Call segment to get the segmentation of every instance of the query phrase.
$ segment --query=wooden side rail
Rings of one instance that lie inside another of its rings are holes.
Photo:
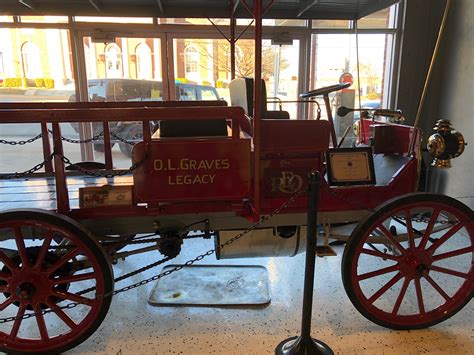
[[[204,101],[139,101],[99,102],[27,102],[5,103],[0,103],[0,110],[7,109],[71,109],[86,108],[90,109],[97,108],[116,108],[139,107],[198,107],[205,106],[218,107],[227,106],[227,102],[223,100],[208,100]]]

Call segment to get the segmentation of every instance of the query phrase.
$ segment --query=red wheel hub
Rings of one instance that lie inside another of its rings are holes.
[[[30,306],[26,309],[32,309],[36,306],[46,305],[49,298],[54,297],[52,292],[55,284],[49,277],[47,273],[35,271],[36,270],[23,270],[23,269],[13,273],[12,277],[8,281],[7,291],[13,295],[14,302],[24,303]]]
[[[430,254],[425,251],[416,250],[414,251],[407,250],[404,255],[400,258],[399,262],[400,272],[402,276],[407,278],[412,279],[426,275],[430,267],[432,262]]]

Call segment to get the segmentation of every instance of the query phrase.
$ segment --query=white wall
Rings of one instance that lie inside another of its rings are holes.
[[[453,168],[445,171],[438,171],[433,174],[433,187],[446,194],[457,198],[474,209],[474,67],[474,0],[453,0],[451,4],[442,45],[440,49],[440,61],[438,67],[440,80],[439,85],[439,117],[449,119],[455,128],[464,135],[467,144],[463,155],[452,161]]]

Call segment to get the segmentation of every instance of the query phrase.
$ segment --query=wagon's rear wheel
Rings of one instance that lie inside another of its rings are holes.
[[[0,318],[16,317],[16,320],[4,323],[0,322],[0,351],[15,353],[54,353],[66,351],[87,339],[98,327],[105,317],[111,302],[113,287],[113,276],[111,267],[101,247],[84,228],[69,218],[53,213],[37,210],[18,210],[0,213]],[[64,306],[78,303],[75,307],[68,308]]]
[[[454,315],[472,299],[474,279],[473,271],[474,249],[474,214],[472,210],[458,201],[446,196],[427,194],[410,194],[387,202],[366,218],[355,228],[347,244],[342,261],[342,274],[344,286],[349,297],[360,313],[370,320],[385,327],[396,329],[419,329],[434,325]],[[372,244],[370,238],[374,236],[385,238],[384,244]]]

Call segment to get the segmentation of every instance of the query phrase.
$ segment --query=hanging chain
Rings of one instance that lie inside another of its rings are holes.
[[[0,139],[0,144],[5,144],[14,146],[19,145],[23,145],[34,142],[35,141],[42,137],[42,135],[41,133],[36,136],[32,138],[26,140],[14,141],[9,141],[2,139]]]
[[[99,177],[112,178],[118,176],[122,176],[127,174],[138,168],[147,160],[148,156],[146,155],[139,161],[131,165],[128,169],[110,172],[102,172],[90,170],[84,168],[77,164],[72,163],[68,158],[61,154],[57,154],[60,158],[66,165],[66,166],[71,167],[75,170],[79,171],[87,175],[95,177]]]
[[[74,143],[78,144],[83,143],[90,143],[94,141],[100,140],[100,139],[104,134],[104,132],[101,132],[89,139],[80,140],[69,138],[62,136],[61,137],[62,140],[70,143]],[[9,141],[2,139],[0,139],[0,144],[12,145],[12,146],[29,144],[37,140],[42,137],[41,133],[36,136],[32,138],[26,140],[14,141]],[[53,131],[51,129],[47,129],[49,133],[53,134]],[[126,142],[125,139],[124,142]]]
[[[136,144],[138,142],[129,141],[113,132],[110,132],[110,135],[121,142],[127,144],[132,145],[132,146]]]
[[[187,261],[183,264],[177,265],[174,267],[149,278],[113,291],[103,294],[95,296],[95,299],[90,299],[79,302],[72,302],[63,306],[56,306],[49,309],[45,309],[38,312],[34,312],[26,314],[21,317],[15,316],[0,319],[0,324],[9,322],[31,318],[37,315],[43,315],[60,310],[71,309],[81,305],[87,304],[104,298],[116,295],[147,284],[158,280],[195,263],[215,253],[217,249],[211,249],[199,255],[194,258]],[[292,204],[295,200],[303,194],[306,190],[302,189],[268,215],[262,216],[260,220],[252,225],[242,232],[218,246],[219,250],[231,244],[240,239],[245,235],[259,227],[263,223],[268,221]],[[117,278],[114,281],[118,282],[164,263],[172,259],[173,258],[168,257]],[[95,289],[96,288],[90,288],[79,292],[78,294],[84,294]]]
[[[21,172],[16,172],[12,174],[8,174],[4,175],[5,174],[0,174],[0,180],[6,180],[25,177],[33,174],[44,167],[47,163],[51,162],[54,157],[55,153],[49,155],[44,161],[35,165],[35,166],[28,170]]]
[[[81,144],[86,143],[90,143],[94,141],[100,140],[100,139],[104,134],[104,132],[103,131],[88,139],[79,140],[75,139],[69,138],[62,136],[61,137],[62,140],[70,143]],[[48,129],[48,132],[52,134],[53,134],[53,131],[50,129]]]
[[[54,156],[59,156],[62,161],[68,166],[87,175],[95,177],[99,177],[112,178],[118,176],[122,176],[127,174],[133,171],[138,168],[147,160],[148,156],[146,155],[139,161],[131,165],[128,169],[124,170],[119,170],[111,172],[102,172],[90,170],[84,168],[77,164],[72,163],[70,159],[61,154],[54,152],[46,158],[43,162],[37,164],[30,169],[22,172],[17,172],[10,174],[0,174],[0,180],[6,180],[25,177],[33,174],[43,168],[47,163],[51,162]]]

